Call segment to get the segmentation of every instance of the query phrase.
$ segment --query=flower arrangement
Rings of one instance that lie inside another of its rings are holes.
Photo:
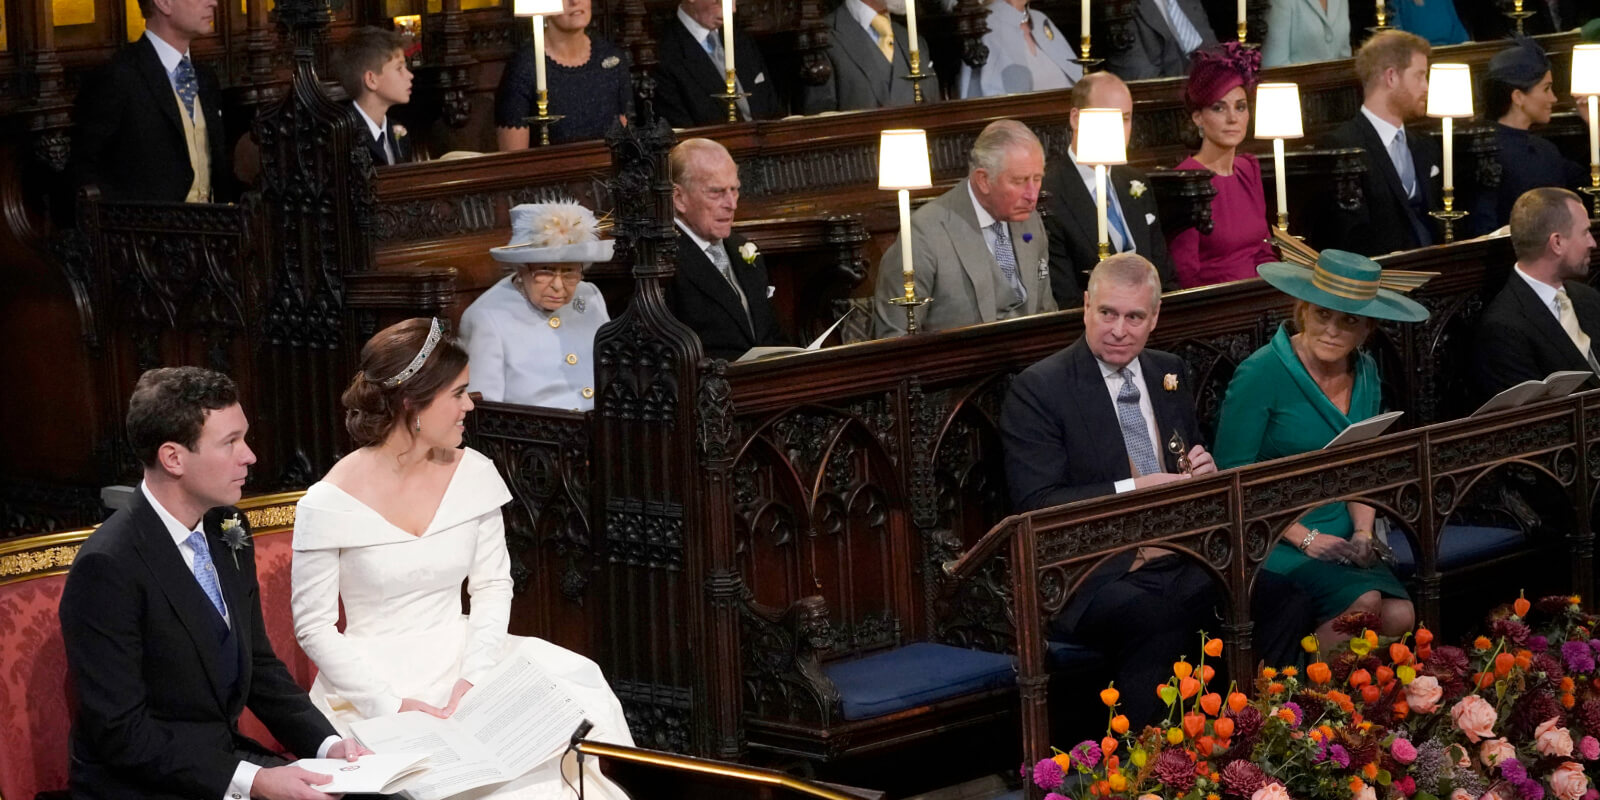
[[[1053,800],[1100,800],[1600,800],[1585,771],[1600,760],[1599,617],[1582,610],[1579,597],[1555,596],[1531,602],[1521,597],[1490,612],[1485,633],[1464,647],[1437,645],[1426,627],[1392,640],[1375,634],[1376,615],[1352,613],[1335,621],[1336,630],[1352,637],[1325,655],[1314,636],[1301,643],[1314,660],[1304,670],[1264,668],[1257,676],[1252,699],[1231,685],[1226,692],[1214,691],[1214,670],[1205,661],[1222,655],[1222,641],[1202,635],[1201,663],[1175,662],[1171,680],[1155,689],[1170,711],[1161,723],[1136,732],[1116,709],[1121,695],[1113,686],[1100,694],[1109,712],[1107,735],[1098,742],[1086,741],[1022,771]]]

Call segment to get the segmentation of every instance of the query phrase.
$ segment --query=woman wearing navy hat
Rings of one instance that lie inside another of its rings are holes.
[[[1381,285],[1384,272],[1374,260],[1345,251],[1325,250],[1312,269],[1283,262],[1260,265],[1260,277],[1296,300],[1291,321],[1283,324],[1270,342],[1237,366],[1221,408],[1214,455],[1219,468],[1226,469],[1321,449],[1349,425],[1381,412],[1381,386],[1375,359],[1359,349],[1380,320],[1418,322],[1430,316],[1425,307]],[[1311,510],[1286,529],[1266,560],[1265,569],[1289,578],[1312,599],[1319,638],[1325,643],[1349,638],[1332,630],[1331,621],[1343,613],[1362,611],[1378,614],[1380,634],[1394,636],[1411,629],[1415,612],[1403,584],[1379,558],[1373,534],[1374,508],[1357,502],[1330,504]]]

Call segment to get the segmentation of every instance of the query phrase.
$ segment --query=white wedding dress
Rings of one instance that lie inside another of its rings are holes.
[[[342,735],[349,736],[351,722],[397,712],[404,697],[444,707],[458,678],[476,682],[504,656],[516,651],[533,661],[577,701],[595,726],[588,738],[633,745],[620,704],[594,661],[540,639],[507,635],[512,588],[501,510],[512,497],[491,460],[467,447],[429,527],[418,537],[396,527],[365,504],[324,480],[309,488],[298,505],[293,543],[292,606],[298,643],[320,670],[309,695]],[[576,797],[577,770],[571,753],[509,783],[467,792],[456,797],[541,800]],[[627,798],[587,759],[584,769],[586,798]],[[463,615],[460,587],[467,580],[471,613]],[[342,634],[337,627],[342,602],[346,625]]]

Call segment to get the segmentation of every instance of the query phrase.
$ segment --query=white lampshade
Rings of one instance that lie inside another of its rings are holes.
[[[1127,164],[1125,134],[1121,110],[1112,108],[1086,108],[1079,111],[1076,145],[1077,162],[1086,166]]]
[[[879,175],[879,188],[892,190],[929,188],[932,184],[926,133],[921,129],[882,130],[880,140]]]
[[[1434,117],[1469,118],[1473,116],[1473,97],[1470,68],[1465,64],[1455,63],[1434,63],[1430,69],[1426,115]]]
[[[1584,44],[1573,47],[1572,77],[1571,94],[1582,96],[1600,95],[1600,44]]]
[[[514,16],[525,17],[539,15],[551,15],[563,13],[564,7],[562,0],[513,0]]]
[[[1256,106],[1254,110],[1256,127],[1254,136],[1259,139],[1290,139],[1304,137],[1300,95],[1297,83],[1263,83],[1257,86]]]

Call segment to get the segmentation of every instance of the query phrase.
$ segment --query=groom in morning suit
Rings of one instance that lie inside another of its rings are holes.
[[[1023,371],[1014,379],[1003,406],[1000,426],[1013,512],[1019,513],[1167,483],[1217,471],[1212,456],[1202,444],[1187,367],[1178,356],[1144,347],[1159,315],[1161,284],[1155,267],[1137,253],[1111,255],[1092,270],[1084,300],[1084,333],[1082,338]],[[1151,688],[1168,678],[1171,662],[1198,645],[1198,630],[1219,627],[1214,611],[1220,596],[1205,569],[1186,558],[1156,547],[1126,550],[1098,567],[1046,628],[1048,639],[1081,642],[1107,654],[1116,664],[1125,713],[1136,727],[1153,722],[1161,706]],[[1256,643],[1266,663],[1291,663],[1297,639],[1312,629],[1309,607],[1298,593],[1263,571],[1257,576]],[[1187,472],[1167,443],[1180,438],[1186,447]]]
[[[1590,255],[1595,246],[1587,212],[1578,195],[1564,188],[1546,187],[1526,191],[1513,206],[1510,219],[1511,241],[1518,259],[1498,296],[1487,306],[1479,322],[1474,376],[1484,399],[1525,380],[1539,380],[1558,370],[1584,370],[1600,373],[1592,338],[1600,335],[1600,294],[1587,283]],[[1582,389],[1600,387],[1600,380],[1591,375]]]
[[[71,167],[76,185],[97,185],[105,199],[210,203],[232,197],[232,171],[224,141],[221,92],[213,72],[192,62],[189,51],[191,40],[210,34],[217,0],[138,0],[148,28],[139,40],[121,49],[86,78],[75,102]]]
[[[734,360],[755,346],[779,346],[788,344],[778,325],[769,301],[771,293],[765,261],[755,244],[732,232],[740,185],[737,166],[723,146],[709,139],[693,138],[677,144],[669,155],[677,236],[678,270],[667,290],[667,303],[675,316],[698,334],[707,357]]]
[[[244,439],[248,427],[232,380],[195,366],[152,370],[142,375],[129,402],[127,434],[145,477],[129,508],[116,513],[90,536],[73,561],[58,610],[77,704],[70,740],[70,787],[74,798],[220,800],[329,797],[313,787],[330,779],[291,765],[238,731],[239,715],[248,707],[282,744],[301,757],[354,758],[367,752],[352,740],[341,740],[273,652],[264,627],[252,548],[228,543],[236,535],[250,535],[236,504],[254,456]]]

